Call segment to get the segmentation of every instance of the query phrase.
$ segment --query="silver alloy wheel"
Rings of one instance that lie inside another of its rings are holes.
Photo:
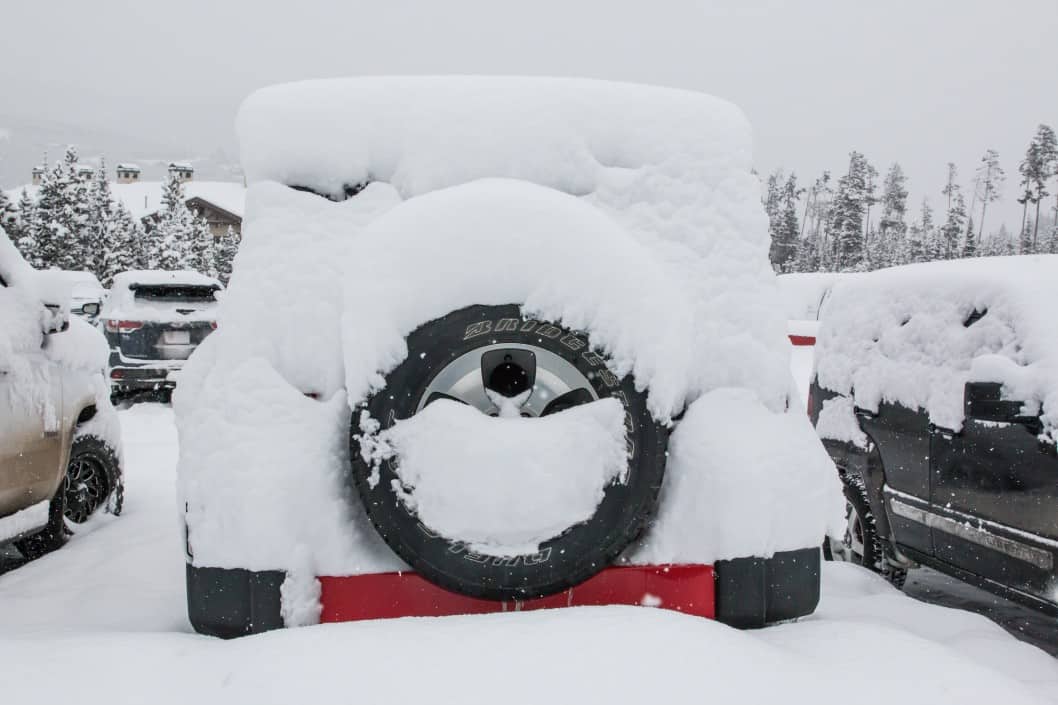
[[[505,398],[516,404],[521,416],[537,417],[598,399],[589,379],[571,363],[551,351],[531,345],[512,343],[499,343],[472,350],[450,361],[431,381],[418,403],[416,413],[433,401],[446,398],[468,404],[489,415],[498,416]],[[523,386],[519,386],[518,379],[523,380]]]
[[[67,520],[76,524],[84,523],[107,499],[108,491],[108,482],[105,470],[101,464],[93,458],[83,456],[72,459],[68,467],[64,483],[65,506],[64,515]]]
[[[865,561],[865,539],[863,521],[853,504],[846,502],[847,519],[846,530],[843,538],[840,542],[828,536],[828,540],[833,560],[849,562],[863,565]]]

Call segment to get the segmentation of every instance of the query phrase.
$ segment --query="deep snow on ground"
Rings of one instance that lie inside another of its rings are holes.
[[[822,602],[816,614],[799,622],[743,633],[713,622],[648,608],[585,608],[529,613],[370,622],[317,626],[224,642],[191,633],[184,614],[182,554],[174,495],[176,438],[169,408],[144,404],[120,413],[128,456],[126,514],[99,522],[54,554],[0,576],[0,660],[5,703],[230,703],[407,702],[565,702],[588,703],[692,702],[883,703],[979,703],[1058,702],[1058,662],[1032,646],[1020,643],[982,616],[913,601],[870,573],[848,565],[826,564]]]

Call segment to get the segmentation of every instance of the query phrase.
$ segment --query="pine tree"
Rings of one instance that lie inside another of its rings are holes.
[[[923,198],[920,215],[921,249],[913,261],[930,261],[941,259],[943,253],[940,236],[933,223],[933,210],[927,199]]]
[[[199,212],[195,211],[192,215],[189,248],[190,268],[209,276],[216,276],[215,267],[215,244],[213,235],[206,220]]]
[[[965,228],[966,213],[965,200],[956,186],[950,198],[952,204],[948,211],[945,223],[940,230],[941,256],[945,259],[954,259],[960,254],[960,240]]]
[[[132,215],[122,203],[118,202],[112,208],[108,225],[106,229],[107,239],[103,248],[100,279],[104,286],[109,286],[114,276],[119,273],[133,269],[147,268],[143,250],[144,234],[142,225]]]
[[[1046,183],[1055,172],[1055,167],[1058,160],[1058,144],[1053,129],[1044,124],[1040,124],[1019,166],[1021,194],[1017,200],[1023,207],[1023,216],[1021,228],[1021,247],[1025,250],[1024,233],[1027,223],[1027,211],[1029,204],[1034,204],[1036,211],[1035,223],[1038,227],[1040,201],[1047,195]],[[1031,244],[1030,250],[1035,250],[1039,229],[1035,226],[1030,238]]]
[[[783,176],[782,169],[778,169],[768,176],[763,197],[763,203],[769,223],[769,235],[770,239],[769,258],[774,270],[781,271],[783,248],[781,240],[781,184]]]
[[[107,256],[106,250],[114,245],[110,229],[113,223],[113,198],[107,176],[105,161],[101,159],[100,164],[93,177],[88,195],[88,216],[82,244],[84,253],[83,268],[93,272],[101,281],[106,276],[105,263]]]
[[[17,207],[17,239],[15,243],[22,256],[35,268],[42,268],[43,264],[36,235],[38,222],[35,202],[29,195],[26,188],[22,188]]]
[[[1033,201],[1035,205],[1035,215],[1032,241],[1034,250],[1038,250],[1038,231],[1040,220],[1040,203],[1049,193],[1046,189],[1048,180],[1058,172],[1058,140],[1053,129],[1048,125],[1040,124],[1033,141],[1036,146],[1037,164],[1033,176]]]
[[[878,250],[885,261],[881,266],[888,266],[902,262],[902,254],[906,249],[907,227],[906,220],[908,192],[907,179],[899,164],[894,162],[888,171],[883,184],[882,205],[882,214],[879,225],[879,243]]]
[[[158,222],[150,234],[148,251],[149,267],[167,270],[177,270],[195,266],[192,239],[194,235],[194,217],[187,207],[184,200],[182,184],[176,176],[170,176],[163,188],[163,200],[164,207],[160,213]]]
[[[12,241],[16,241],[19,234],[18,229],[18,211],[16,206],[10,199],[4,191],[0,189],[0,224],[5,230]]]
[[[77,172],[78,160],[76,148],[70,145],[66,151],[62,160],[43,175],[36,208],[36,218],[33,226],[42,266],[64,269],[82,269],[86,254],[83,243],[83,231],[88,226],[89,213],[86,185]]]
[[[868,199],[867,184],[869,164],[861,153],[854,151],[850,153],[849,171],[839,179],[832,209],[831,224],[833,247],[833,259],[834,267],[840,270],[858,270],[864,267],[864,216]]]
[[[978,241],[982,239],[986,212],[989,204],[1000,199],[1003,184],[1005,180],[1005,174],[999,163],[999,156],[997,151],[989,148],[982,157],[981,162],[976,173],[975,194],[981,201],[982,210],[977,239]]]
[[[1018,249],[1018,254],[1035,254],[1035,249],[1032,237],[1032,225],[1027,219],[1024,223],[1019,236]]]
[[[966,258],[976,257],[978,253],[977,240],[977,236],[974,230],[974,225],[972,215],[967,215],[967,226],[962,246],[961,257]]]
[[[229,283],[233,269],[234,258],[239,246],[240,238],[231,226],[229,226],[226,233],[218,242],[215,249],[215,263],[214,268],[217,276],[226,287]]]
[[[766,210],[770,209],[771,245],[769,255],[774,269],[778,272],[790,271],[794,270],[798,249],[800,229],[797,216],[797,201],[804,190],[797,188],[796,175],[792,173],[785,181],[781,181],[783,171],[779,170],[769,178],[767,198],[765,204]]]

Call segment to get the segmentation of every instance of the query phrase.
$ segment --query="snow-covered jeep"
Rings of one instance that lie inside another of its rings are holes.
[[[796,398],[757,181],[751,172],[750,131],[740,111],[726,102],[691,92],[573,79],[408,77],[313,81],[264,89],[244,102],[237,123],[249,188],[243,243],[213,333],[188,362],[174,399],[180,437],[179,490],[185,513],[189,615],[196,630],[225,637],[323,621],[593,604],[644,604],[754,627],[811,613],[819,595],[819,537],[840,523],[841,498],[836,473]]]
[[[0,228],[0,545],[12,542],[27,558],[34,558],[61,546],[69,534],[102,509],[117,515],[121,510],[123,491],[120,432],[104,375],[108,350],[101,334],[85,321],[69,317],[70,282],[34,271],[22,258],[6,235]]]

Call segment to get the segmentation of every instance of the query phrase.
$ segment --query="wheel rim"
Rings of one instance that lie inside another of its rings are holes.
[[[79,524],[85,522],[95,510],[105,502],[109,492],[109,485],[103,465],[92,457],[78,456],[71,460],[67,470],[64,487],[65,510],[64,515],[69,521]]]
[[[569,361],[546,349],[526,344],[502,343],[475,349],[454,359],[439,371],[424,391],[416,408],[416,413],[435,400],[446,399],[470,405],[491,416],[540,417],[598,399],[589,378]]]
[[[843,538],[839,541],[828,537],[831,553],[834,560],[854,563],[864,565],[865,547],[864,528],[862,519],[850,502],[846,504],[846,529]]]

